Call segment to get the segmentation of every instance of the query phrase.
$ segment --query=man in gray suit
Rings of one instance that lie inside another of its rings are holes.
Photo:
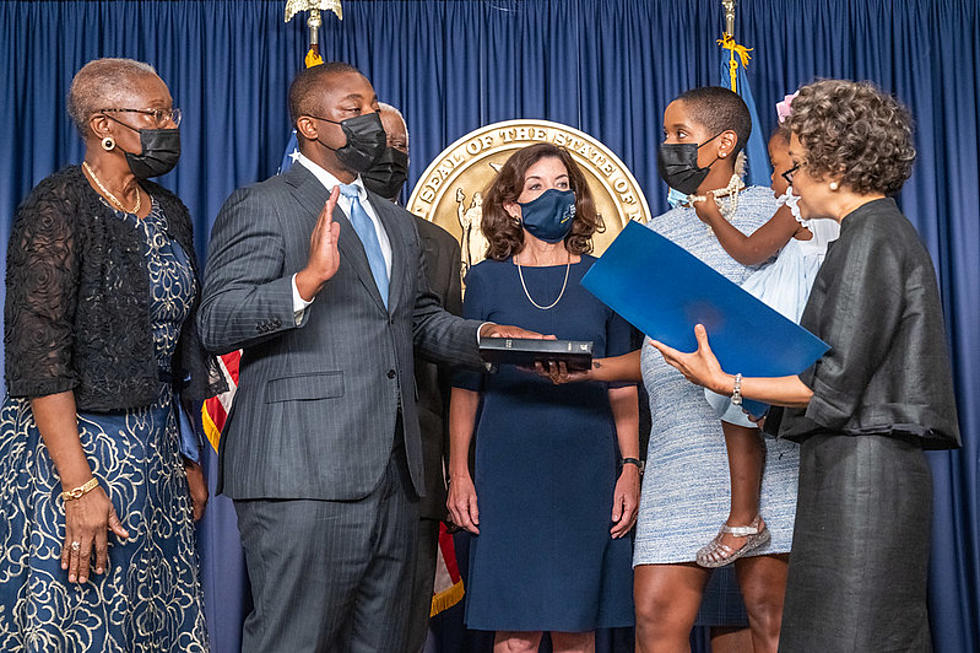
[[[417,404],[421,429],[425,494],[421,499],[417,558],[412,589],[406,653],[419,653],[423,648],[427,636],[434,584],[440,522],[447,517],[446,496],[445,456],[448,451],[448,412],[451,370],[448,366],[435,364],[416,356],[415,375],[418,392]],[[450,233],[430,221],[417,217],[416,225],[421,240],[427,280],[430,288],[445,309],[456,315],[461,315],[462,309],[460,245]],[[381,102],[379,113],[386,134],[387,146],[385,153],[363,177],[366,187],[395,203],[407,178],[409,158],[409,136],[406,122],[400,111],[391,105]]]
[[[359,177],[379,156],[386,141],[371,83],[350,65],[333,63],[301,71],[290,87],[289,104],[301,155],[287,173],[236,191],[225,203],[213,227],[198,323],[205,346],[216,353],[243,349],[237,394],[221,440],[219,490],[235,500],[255,606],[244,623],[243,652],[353,651],[403,653],[417,538],[419,495],[423,494],[422,456],[415,396],[413,346],[433,360],[477,366],[477,337],[534,337],[521,329],[462,320],[442,310],[426,284],[418,235],[412,215],[365,189]]]

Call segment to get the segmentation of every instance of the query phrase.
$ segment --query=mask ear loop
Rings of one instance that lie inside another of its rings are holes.
[[[724,130],[721,132],[719,132],[707,140],[697,146],[697,149],[700,150],[700,148],[714,140],[724,133],[724,132],[729,130]],[[716,155],[716,158],[710,163],[707,166],[698,168],[699,171],[709,169],[713,166],[713,164],[722,158],[720,155]]]
[[[107,114],[101,114],[105,117],[135,132],[139,133],[144,130],[134,127]]]
[[[349,139],[346,132],[344,132],[345,137],[346,141],[344,145],[339,148],[334,148],[328,145],[321,140],[317,137],[315,141],[324,147],[334,152],[338,151],[349,144]],[[305,114],[308,118],[312,118],[316,120],[323,121],[338,125],[342,124],[339,122],[309,114]]]
[[[142,130],[134,127],[107,114],[101,114],[105,117],[141,135],[141,147],[142,145]],[[118,145],[118,143],[113,140],[113,148],[106,148],[105,139],[103,139],[103,148],[107,151],[117,148],[125,154],[132,154]]]
[[[699,149],[705,145],[706,145],[717,138],[726,131],[728,131],[729,130],[724,130],[721,132],[719,132],[713,136],[697,146],[698,148]]]

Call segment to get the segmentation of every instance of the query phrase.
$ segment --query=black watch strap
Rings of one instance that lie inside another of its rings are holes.
[[[645,471],[645,462],[636,458],[622,458],[620,463],[624,465],[631,464],[636,466],[641,474]]]

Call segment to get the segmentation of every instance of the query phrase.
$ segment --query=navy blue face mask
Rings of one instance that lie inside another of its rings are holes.
[[[522,211],[522,220],[524,228],[533,236],[545,242],[556,243],[564,239],[570,232],[575,216],[575,196],[572,190],[563,191],[553,188],[547,190],[534,200],[524,203],[518,203]]]

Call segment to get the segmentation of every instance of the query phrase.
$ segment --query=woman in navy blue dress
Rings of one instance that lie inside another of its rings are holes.
[[[555,651],[594,651],[594,629],[633,625],[631,542],[627,535],[635,523],[640,485],[637,391],[634,385],[616,387],[599,382],[559,388],[538,376],[504,364],[496,374],[460,374],[454,384],[450,413],[451,438],[449,508],[453,521],[476,535],[471,546],[470,577],[467,589],[466,624],[472,629],[496,631],[495,651],[536,651],[543,632],[550,632]],[[487,260],[473,267],[466,278],[464,314],[469,318],[516,325],[563,339],[594,341],[594,356],[614,356],[630,350],[630,326],[585,290],[579,282],[595,260],[586,254],[599,221],[585,178],[566,150],[540,143],[515,153],[505,164],[485,197],[482,229],[490,244]],[[476,437],[475,479],[467,467],[471,438]]]

